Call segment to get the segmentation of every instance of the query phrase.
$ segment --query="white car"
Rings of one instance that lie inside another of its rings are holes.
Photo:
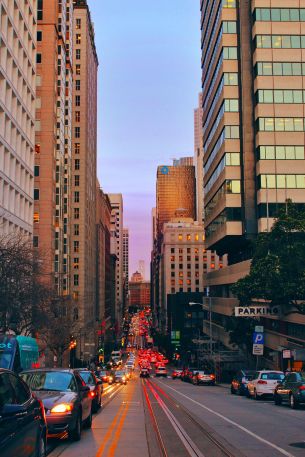
[[[258,400],[264,396],[273,396],[276,386],[283,380],[285,376],[282,371],[268,370],[263,370],[255,373],[254,377],[248,384],[248,388],[249,396],[254,398],[254,399]]]

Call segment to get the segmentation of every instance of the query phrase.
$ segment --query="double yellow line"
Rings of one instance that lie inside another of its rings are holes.
[[[133,396],[135,388],[134,384],[129,394],[126,401],[122,403],[119,409],[109,427],[101,445],[97,452],[96,457],[102,457],[105,449],[108,444],[109,440],[110,440],[109,450],[107,456],[109,457],[113,457],[118,444],[119,440],[124,424],[129,408],[129,404]]]

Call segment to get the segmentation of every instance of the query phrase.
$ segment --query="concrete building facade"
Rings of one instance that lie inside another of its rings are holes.
[[[130,296],[129,305],[133,307],[145,307],[150,305],[150,282],[145,280],[141,273],[137,271],[133,274],[129,283]]]
[[[203,98],[201,92],[198,97],[198,107],[194,111],[194,162],[196,178],[196,220],[202,223],[204,219],[203,204],[203,138],[202,131],[203,113],[202,104]]]
[[[123,199],[122,194],[109,194],[110,201],[112,210],[111,211],[111,253],[116,256],[116,270],[115,279],[116,283],[115,304],[115,316],[116,326],[119,330],[121,324],[123,307],[123,286],[124,282],[123,265]]]
[[[34,246],[40,248],[44,253],[44,270],[57,290],[58,296],[70,296],[70,209],[71,145],[72,113],[72,70],[73,48],[70,32],[73,26],[73,7],[72,0],[64,0],[60,2],[53,2],[49,0],[37,3],[37,38],[36,115],[34,212]]]
[[[73,268],[71,272],[71,282],[73,297],[76,303],[79,331],[84,342],[83,355],[85,359],[91,357],[95,342],[94,331],[96,324],[102,313],[96,302],[96,190],[97,134],[97,82],[98,60],[95,44],[94,29],[88,5],[86,0],[74,0],[73,38],[73,72],[74,76],[73,89],[72,156],[71,209],[71,249],[73,257]]]
[[[128,305],[129,285],[129,229],[125,228],[123,230],[123,264],[124,290],[123,294],[124,310],[125,310]]]
[[[249,272],[251,255],[249,240],[255,239],[258,233],[270,230],[277,211],[285,205],[286,198],[300,205],[304,204],[305,175],[304,136],[305,131],[303,82],[305,73],[304,50],[304,2],[289,0],[281,4],[275,0],[258,0],[238,2],[234,0],[220,0],[215,2],[201,1],[202,57],[204,202],[207,248],[217,249],[220,254],[228,253],[229,265],[221,271],[208,274],[207,281],[213,291],[213,331],[226,345],[230,340],[225,330],[227,320],[237,302],[230,292],[231,285]],[[305,344],[304,319],[300,316],[289,316],[284,318],[265,318],[262,322],[266,329],[266,364],[278,368],[282,347],[291,348]]]
[[[17,232],[27,235],[31,235],[33,231],[34,168],[35,122],[36,72],[36,42],[37,20],[36,1],[30,0],[26,3],[22,2],[17,3],[6,0],[0,0],[0,19],[1,23],[0,32],[0,234],[6,234]]]

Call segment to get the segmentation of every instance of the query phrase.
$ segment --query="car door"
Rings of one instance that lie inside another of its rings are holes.
[[[23,429],[24,439],[24,448],[26,451],[26,455],[32,456],[36,450],[37,441],[40,431],[40,412],[39,403],[33,398],[31,393],[27,385],[14,374],[9,374],[10,381],[15,393],[15,398],[16,404],[24,406],[24,411],[20,415],[18,422],[18,427],[21,425]]]
[[[4,373],[0,373],[0,453],[1,457],[10,457],[14,456],[23,457],[27,457],[31,455],[25,450],[25,437],[24,418],[21,412],[17,410],[17,407],[14,390],[11,384],[8,371]]]
[[[89,415],[90,414],[92,401],[90,395],[89,390],[85,391],[82,391],[83,387],[87,387],[85,383],[81,378],[79,374],[75,373],[76,383],[77,381],[78,390],[79,400],[82,406],[82,421],[84,421]]]
[[[253,379],[248,385],[248,389],[252,396],[254,393],[254,391],[255,389],[260,376],[260,372],[256,372]]]

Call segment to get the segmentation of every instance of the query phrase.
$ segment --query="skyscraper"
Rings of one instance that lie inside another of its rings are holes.
[[[72,104],[72,72],[73,46],[71,33],[73,26],[73,7],[72,0],[64,0],[60,2],[38,2],[37,20],[37,67],[36,88],[37,92],[36,109],[35,167],[34,212],[34,246],[41,248],[44,253],[44,269],[50,280],[56,287],[59,295],[70,295],[70,198],[71,154]]]
[[[124,279],[123,272],[123,201],[122,194],[108,194],[110,201],[112,210],[111,211],[111,253],[116,256],[116,286],[115,303],[113,304],[115,308],[115,314],[114,312],[117,329],[121,323],[123,304],[123,283]]]
[[[229,266],[206,276],[213,295],[213,309],[225,322],[237,300],[230,296],[230,286],[249,272],[252,253],[250,241],[256,238],[258,233],[270,230],[278,210],[284,206],[287,198],[299,205],[305,205],[305,172],[304,139],[305,126],[304,109],[305,96],[303,84],[305,69],[303,24],[305,11],[303,3],[289,0],[279,6],[279,2],[263,0],[255,1],[218,0],[214,2],[201,1],[202,56],[204,203],[207,247],[221,253],[228,253]],[[278,366],[281,354],[278,349],[287,344],[288,348],[301,343],[294,340],[303,319],[291,322],[287,316],[281,321],[262,320],[266,330],[266,344],[272,367]],[[223,332],[223,340],[228,339],[227,334]],[[287,333],[287,340],[282,336]]]
[[[168,222],[172,218],[180,215],[194,219],[196,218],[196,211],[195,194],[196,190],[195,185],[195,170],[194,166],[187,166],[183,165],[171,166],[164,165],[158,167],[157,171],[156,198],[157,236],[158,238],[162,232],[164,223]]]
[[[196,177],[196,202],[197,220],[202,223],[204,218],[203,209],[203,146],[202,123],[203,116],[202,103],[202,93],[200,93],[198,97],[198,107],[194,111],[194,162]]]
[[[129,290],[129,285],[128,287],[129,281],[129,229],[125,228],[123,230],[123,266],[124,296],[124,305],[128,304],[127,303]]]
[[[144,281],[145,277],[145,261],[143,260],[139,260],[139,272],[142,276]]]
[[[35,110],[36,78],[35,74],[36,64],[36,23],[37,13],[35,0],[30,0],[26,3],[22,2],[17,3],[0,0],[1,35],[0,78],[0,233],[8,234],[17,231],[26,234],[32,234],[33,226],[34,170],[35,118]],[[19,32],[27,29],[27,34]]]
[[[73,268],[71,272],[71,281],[73,296],[76,302],[79,328],[83,335],[85,343],[94,343],[94,334],[93,329],[97,318],[96,313],[96,176],[97,146],[97,82],[98,60],[95,44],[94,29],[88,5],[86,0],[74,0],[73,43],[73,72],[74,76],[73,89],[72,169],[71,196],[71,247],[73,258]],[[85,354],[86,359],[91,354]]]

